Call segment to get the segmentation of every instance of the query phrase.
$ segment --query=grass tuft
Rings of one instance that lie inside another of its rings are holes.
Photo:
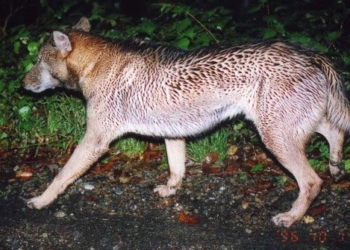
[[[196,162],[203,162],[205,158],[209,152],[215,152],[219,153],[219,162],[221,162],[225,159],[226,155],[227,148],[227,144],[230,133],[227,127],[221,127],[213,133],[204,137],[201,137],[195,140],[188,143],[187,149],[188,157]]]

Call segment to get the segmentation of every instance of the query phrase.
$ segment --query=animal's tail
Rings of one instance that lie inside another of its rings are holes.
[[[317,55],[315,58],[316,63],[320,66],[325,75],[327,79],[328,85],[328,90],[327,113],[327,117],[331,123],[345,131],[350,131],[350,105],[345,93],[343,84],[340,75],[336,71],[333,66],[329,61],[329,60],[324,57]]]

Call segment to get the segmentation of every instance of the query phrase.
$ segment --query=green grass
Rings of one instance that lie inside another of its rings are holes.
[[[54,95],[40,98],[40,99],[24,97],[13,105],[9,117],[9,122],[3,125],[6,129],[2,134],[2,144],[12,148],[24,148],[34,146],[54,145],[63,148],[67,147],[68,144],[72,142],[76,143],[80,141],[85,132],[86,114],[84,102],[80,99],[72,96],[69,96],[64,93],[58,93]],[[10,135],[17,135],[13,137]]]
[[[188,157],[196,162],[203,162],[208,153],[215,152],[219,153],[219,162],[222,162],[226,156],[227,148],[227,144],[230,133],[227,127],[221,127],[211,134],[189,142],[187,148]]]
[[[143,141],[139,139],[131,137],[126,137],[124,138],[118,139],[114,145],[113,144],[113,148],[115,148],[119,150],[128,156],[133,156],[142,154],[146,148],[146,142]]]
[[[64,95],[54,95],[47,101],[47,105],[43,106],[47,118],[45,122],[47,127],[43,131],[49,134],[59,134],[64,137],[70,137],[73,141],[77,142],[81,140],[85,132],[86,122],[86,109],[84,104],[81,99]]]
[[[260,163],[256,164],[256,165],[252,167],[250,171],[253,173],[259,173],[263,172],[264,168],[264,165],[261,163]]]

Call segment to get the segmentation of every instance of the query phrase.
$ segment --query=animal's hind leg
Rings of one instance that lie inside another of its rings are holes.
[[[330,154],[329,169],[332,176],[335,181],[339,181],[341,179],[345,176],[344,164],[342,160],[343,156],[344,131],[343,131],[332,125],[325,117],[324,119],[317,128],[317,132],[323,135],[327,140],[329,144],[330,148]]]
[[[272,152],[286,169],[292,173],[296,180],[300,189],[299,194],[290,211],[279,214],[272,219],[274,223],[279,226],[289,227],[294,223],[302,218],[305,213],[314,199],[319,193],[322,183],[322,181],[309,164],[305,155],[304,149],[305,149],[306,136],[297,135],[290,133],[279,133],[278,129],[273,132],[268,132],[264,135],[262,132],[262,137],[265,144]]]

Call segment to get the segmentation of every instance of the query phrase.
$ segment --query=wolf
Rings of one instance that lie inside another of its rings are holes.
[[[27,201],[28,207],[40,209],[50,204],[71,184],[108,150],[111,142],[127,133],[134,133],[154,137],[164,138],[170,171],[170,176],[166,185],[159,185],[153,190],[163,198],[175,194],[180,185],[185,173],[185,139],[200,134],[241,113],[254,123],[266,147],[276,158],[295,178],[299,187],[299,194],[289,211],[276,215],[272,219],[277,226],[289,227],[301,219],[314,199],[320,192],[322,181],[309,164],[305,152],[306,143],[315,132],[322,134],[330,144],[330,156],[329,167],[332,177],[337,181],[345,175],[342,150],[345,134],[350,128],[350,114],[349,103],[344,92],[341,78],[327,58],[313,51],[298,45],[277,41],[267,41],[220,47],[204,48],[192,51],[187,51],[167,45],[141,42],[136,40],[108,40],[90,33],[90,22],[84,17],[68,31],[53,31],[52,36],[40,50],[36,64],[25,76],[23,82],[24,88],[34,92],[38,92],[59,87],[80,91],[86,99],[87,111],[87,123],[85,135],[61,171],[42,194]]]

